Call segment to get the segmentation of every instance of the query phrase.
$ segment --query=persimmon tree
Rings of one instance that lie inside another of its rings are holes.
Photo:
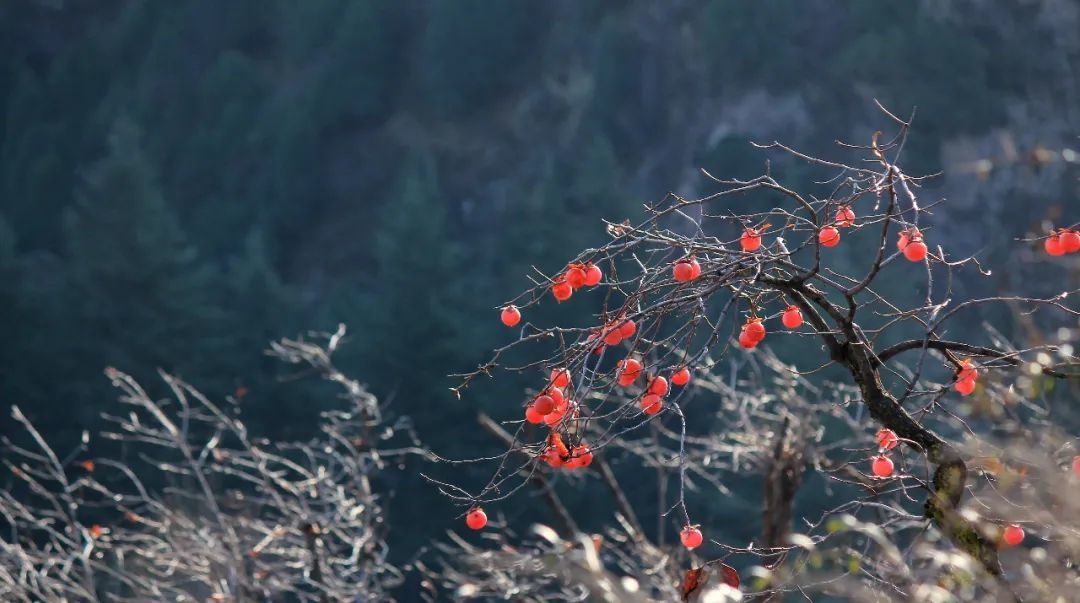
[[[866,145],[839,144],[850,160],[814,157],[778,142],[756,146],[806,164],[821,174],[817,195],[790,188],[770,169],[750,180],[724,179],[702,171],[716,192],[695,199],[672,194],[645,208],[642,219],[607,223],[608,243],[582,252],[552,274],[537,269],[531,287],[499,308],[502,321],[516,336],[474,371],[460,375],[459,397],[480,377],[518,371],[536,379],[516,418],[498,423],[482,416],[482,424],[506,446],[505,453],[469,462],[490,464],[490,479],[474,487],[438,482],[441,491],[468,511],[483,508],[488,516],[530,484],[544,491],[564,539],[579,529],[557,497],[558,479],[597,479],[612,490],[621,541],[635,543],[643,559],[665,545],[664,526],[674,527],[689,551],[664,557],[668,570],[650,589],[660,598],[672,576],[684,576],[684,597],[693,597],[697,570],[729,569],[722,561],[750,554],[762,569],[750,590],[764,596],[811,588],[920,598],[944,588],[936,576],[966,573],[977,585],[975,596],[1018,598],[1039,589],[1040,580],[1004,571],[1000,551],[1023,542],[1020,523],[1056,545],[1054,555],[1039,557],[1054,585],[1041,592],[1075,592],[1077,535],[1069,522],[1034,513],[1079,492],[1067,477],[1075,449],[1069,436],[1041,417],[1049,415],[1048,383],[1080,378],[1080,363],[1069,348],[1044,339],[1019,346],[991,326],[977,333],[958,328],[968,314],[992,311],[1024,321],[1041,320],[1050,332],[1080,316],[1067,291],[1045,296],[1005,294],[958,299],[956,282],[992,274],[975,255],[958,255],[935,227],[935,211],[946,203],[921,198],[925,177],[910,175],[900,166],[911,123],[881,108],[893,134],[875,133]],[[765,476],[763,544],[724,543],[708,525],[699,526],[685,493],[694,487],[725,493],[724,477],[752,467]],[[649,541],[607,461],[632,456],[655,468],[663,518]],[[828,480],[863,492],[846,503],[798,523],[805,534],[792,530],[792,501],[805,471],[819,471]],[[1045,260],[1077,251],[1075,226],[1038,233],[1006,233],[1014,245],[1032,248]],[[838,581],[808,579],[807,563],[820,570],[823,545],[857,585],[845,590]],[[485,566],[480,576],[459,569],[450,583],[478,588],[499,582],[497,567]],[[529,320],[530,310],[539,303],[559,303],[567,324],[541,325]],[[976,419],[971,400],[1004,408],[997,424]],[[842,261],[839,254],[849,244],[859,248],[858,262]],[[457,550],[456,561],[480,559],[481,550]],[[529,361],[510,364],[511,351],[526,347]],[[1008,491],[1022,468],[1024,493]],[[587,295],[600,311],[575,309]],[[614,555],[623,571],[635,569],[620,552]],[[803,354],[783,354],[791,346],[801,346]],[[669,490],[664,471],[675,475]]]

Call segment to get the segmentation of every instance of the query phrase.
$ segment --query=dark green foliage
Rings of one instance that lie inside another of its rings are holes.
[[[882,27],[862,32],[839,54],[833,67],[834,77],[869,82],[875,95],[888,106],[898,106],[900,102],[918,105],[921,121],[929,131],[947,133],[972,130],[999,121],[1003,116],[1003,91],[992,89],[988,78],[992,68],[989,49],[980,44],[973,34],[948,25],[902,13]],[[959,100],[970,108],[961,112],[950,110]],[[876,66],[889,65],[889,69],[885,74]]]
[[[461,117],[490,107],[509,91],[510,86],[524,81],[529,68],[535,61],[542,34],[546,24],[546,8],[544,3],[525,3],[489,2],[485,0],[460,0],[456,2],[436,2],[428,4],[427,21],[421,39],[415,67],[418,73],[425,106],[441,117]]]
[[[593,95],[591,116],[597,127],[622,144],[639,138],[644,129],[637,121],[649,117],[641,113],[637,103],[625,100],[640,98],[642,82],[641,64],[646,50],[634,31],[626,24],[625,20],[613,15],[604,20],[597,35],[592,64],[595,90]]]
[[[118,121],[109,138],[107,156],[83,169],[82,180],[75,202],[65,215],[64,229],[67,245],[72,307],[68,309],[78,319],[83,335],[78,342],[81,353],[109,366],[126,366],[139,375],[158,367],[183,375],[208,375],[214,362],[208,355],[192,353],[199,349],[213,350],[224,338],[224,311],[216,302],[218,276],[211,266],[204,262],[172,213],[159,188],[154,168],[147,162],[140,141],[140,131],[132,122]]]
[[[389,112],[397,84],[396,73],[403,68],[402,62],[404,17],[394,3],[364,2],[348,2],[329,44],[322,49],[322,73],[317,75],[319,81],[310,87],[309,93],[314,100],[313,111],[324,127],[333,127],[351,123],[366,123],[383,116]]]
[[[448,200],[439,198],[437,177],[429,162],[411,161],[402,169],[397,189],[385,204],[375,238],[376,282],[372,289],[377,303],[366,315],[365,337],[379,344],[369,348],[372,374],[383,380],[384,391],[402,388],[420,396],[410,401],[406,395],[402,401],[406,407],[423,408],[426,415],[442,405],[432,403],[443,396],[450,383],[443,378],[453,364],[466,329],[468,279],[463,269],[461,251],[452,239],[447,217]]]
[[[807,50],[807,44],[816,46],[829,37],[822,34],[822,24],[804,17],[804,3],[800,0],[763,0],[754,2],[709,2],[703,13],[702,45],[712,69],[710,74],[716,91],[727,91],[747,86],[763,86],[778,90],[784,90],[791,78],[800,76],[817,53]],[[843,10],[829,13],[834,19]]]

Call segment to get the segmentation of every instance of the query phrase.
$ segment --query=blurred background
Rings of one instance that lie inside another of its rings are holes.
[[[982,293],[1044,293],[1078,285],[1075,259],[1050,259],[1017,239],[1080,220],[1080,2],[1073,0],[846,2],[827,0],[454,2],[326,0],[141,2],[117,0],[7,0],[0,10],[0,403],[18,405],[61,450],[118,405],[102,369],[111,365],[150,381],[157,367],[175,372],[214,398],[238,398],[252,431],[269,438],[306,438],[321,411],[340,403],[307,380],[296,380],[263,353],[269,339],[348,324],[351,334],[337,361],[342,370],[368,384],[394,414],[410,417],[422,441],[441,454],[462,458],[496,453],[501,446],[474,426],[477,409],[502,419],[519,418],[524,382],[509,376],[453,397],[448,373],[471,370],[509,337],[495,309],[527,287],[530,265],[552,274],[582,249],[605,241],[603,220],[640,219],[642,205],[673,191],[688,198],[715,191],[699,171],[744,179],[762,173],[767,159],[780,182],[800,190],[832,175],[748,144],[778,140],[824,158],[857,161],[834,140],[868,145],[873,130],[890,128],[872,100],[916,121],[902,159],[909,173],[933,174],[920,193],[924,203],[948,199],[930,218],[932,237],[958,256],[979,252],[993,274],[952,283],[958,297]],[[454,522],[458,511],[409,471],[389,482],[392,557],[407,560]],[[749,477],[728,501],[704,501],[712,521],[735,518],[710,536],[745,541],[755,535],[760,485]],[[523,494],[499,510],[523,524],[545,513],[536,501]],[[566,495],[585,529],[597,501],[585,490]],[[479,469],[424,466],[421,470],[479,483]],[[557,312],[546,300],[528,318],[550,323]],[[655,494],[641,495],[642,516],[656,516]],[[837,252],[839,267],[857,260],[855,246]],[[582,317],[601,306],[596,298],[580,307]],[[4,410],[0,435],[15,432]]]

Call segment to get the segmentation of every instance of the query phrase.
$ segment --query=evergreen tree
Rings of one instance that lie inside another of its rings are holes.
[[[448,389],[459,383],[446,375],[472,367],[487,339],[476,329],[478,313],[469,297],[473,286],[447,213],[448,201],[439,196],[434,166],[426,160],[412,160],[402,168],[395,191],[386,202],[374,236],[375,282],[360,295],[354,295],[352,313],[343,319],[351,328],[351,337],[338,360],[340,365],[370,383],[372,391],[391,404],[391,413],[410,417],[422,441],[439,440],[439,454],[461,456],[477,452],[475,437],[445,437],[459,430],[469,432],[475,428],[476,403],[459,401]],[[391,522],[412,527],[397,533],[398,551],[410,551],[424,545],[427,535],[447,528],[445,519],[431,514],[429,503],[416,496],[396,497]],[[395,491],[417,492],[429,486],[416,475],[384,486]],[[449,467],[427,467],[435,476]]]
[[[658,115],[646,115],[641,110],[642,62],[645,58],[646,49],[637,35],[618,15],[611,15],[604,19],[597,33],[592,58],[592,71],[595,87],[588,119],[606,136],[617,142],[628,155],[655,134],[654,130],[658,127]]]
[[[599,221],[603,219],[619,220],[640,208],[640,200],[628,200],[625,195],[625,182],[627,174],[610,140],[601,134],[592,137],[579,162],[574,162],[568,194],[574,203],[573,210],[579,216],[588,216],[582,223],[594,228],[600,228]],[[587,240],[578,244],[589,244],[597,240],[597,230],[591,230],[586,236]]]
[[[294,291],[284,283],[273,266],[263,230],[256,227],[244,238],[240,254],[230,259],[227,266],[223,290],[226,296],[225,308],[233,325],[227,330],[241,340],[237,345],[237,349],[247,349],[257,352],[269,342],[291,334],[299,325],[292,324],[298,304]]]
[[[20,243],[25,248],[53,248],[57,243],[56,216],[70,198],[70,139],[63,144],[63,132],[47,116],[47,107],[50,96],[46,83],[31,70],[23,68],[17,71],[15,88],[7,103],[5,135],[0,142],[0,204],[13,223],[19,225]]]
[[[820,44],[816,23],[812,24],[800,16],[800,2],[796,0],[760,0],[752,3],[715,2],[707,4],[700,21],[702,46],[711,64],[710,73],[714,75],[715,87],[719,90],[729,86],[737,90],[741,87],[763,85],[781,92],[807,67],[807,63],[816,57],[804,49]]]
[[[4,215],[0,213],[0,331],[8,339],[22,334],[18,331],[20,322],[16,313],[16,306],[19,283],[15,259],[16,239],[14,232]],[[0,385],[0,395],[0,400],[13,393],[9,380],[15,377],[14,373],[19,364],[17,360],[19,352],[13,346],[0,344]]]
[[[226,313],[225,333],[229,334],[228,353],[222,356],[215,370],[241,403],[251,407],[249,422],[254,432],[273,438],[303,438],[311,434],[318,419],[318,411],[337,406],[332,396],[310,392],[311,382],[283,381],[278,379],[281,363],[263,352],[270,342],[302,331],[313,323],[298,321],[299,301],[295,291],[282,281],[274,267],[263,230],[255,227],[243,240],[241,252],[229,260],[224,275],[222,307]]]
[[[504,216],[500,220],[502,227],[498,231],[502,236],[497,248],[497,258],[500,264],[499,268],[508,275],[509,281],[505,285],[513,284],[512,289],[501,285],[498,290],[514,290],[520,287],[526,274],[530,273],[533,265],[554,275],[570,258],[567,254],[577,242],[581,217],[573,214],[568,207],[567,198],[562,192],[563,187],[553,158],[547,157],[541,162],[542,172],[537,180],[530,186],[522,186],[523,190],[509,203]]]
[[[452,394],[446,390],[452,384],[446,377],[449,368],[462,365],[462,327],[468,314],[467,286],[458,245],[452,238],[447,222],[446,201],[438,196],[434,166],[415,159],[403,168],[395,196],[387,202],[374,241],[377,281],[363,317],[363,345],[372,374],[371,379],[385,393],[398,392],[399,412],[413,416],[420,422],[436,425],[447,415],[443,410],[454,406]]]
[[[313,97],[312,105],[321,127],[339,126],[343,124],[369,122],[387,113],[401,68],[404,38],[405,17],[402,4],[370,2],[346,2],[344,11],[334,29],[330,43],[322,47],[324,51],[318,62],[322,68],[317,76],[318,80],[307,92]]]
[[[219,332],[224,314],[215,299],[216,273],[199,257],[158,188],[154,170],[142,152],[138,128],[128,120],[117,121],[108,141],[108,156],[86,168],[76,202],[66,214],[64,224],[69,256],[72,293],[69,298],[83,328],[77,336],[87,363],[98,369],[110,364],[141,374],[159,367],[189,378],[209,376],[207,369],[214,364],[213,352],[227,334]]]
[[[429,4],[426,26],[419,51],[419,72],[427,106],[441,117],[454,117],[469,114],[490,104],[528,70],[525,61],[531,59],[535,53],[529,52],[538,44],[547,24],[548,11],[543,3],[523,3],[489,2],[485,0],[460,0],[456,2],[438,2]]]

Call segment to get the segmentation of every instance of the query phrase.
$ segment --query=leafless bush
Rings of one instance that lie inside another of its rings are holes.
[[[107,371],[128,410],[107,417],[112,427],[102,437],[121,443],[126,458],[86,458],[89,434],[72,454],[62,459],[16,407],[12,416],[26,428],[31,444],[24,447],[6,440],[4,463],[14,477],[13,486],[0,493],[0,595],[4,601],[388,601],[388,589],[401,582],[402,573],[387,561],[387,529],[382,500],[370,482],[395,456],[424,453],[405,422],[387,424],[373,395],[335,369],[330,359],[345,331],[341,328],[321,343],[285,339],[273,344],[270,354],[341,386],[345,409],[323,413],[318,436],[306,442],[274,443],[250,435],[233,400],[216,404],[176,377],[161,373],[171,397],[157,401],[133,378],[113,368]],[[143,483],[151,473],[169,483],[161,490]]]

